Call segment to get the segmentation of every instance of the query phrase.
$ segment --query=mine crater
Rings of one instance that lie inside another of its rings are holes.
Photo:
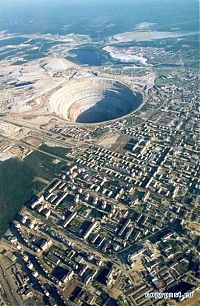
[[[143,98],[141,93],[132,91],[127,85],[119,81],[97,77],[89,77],[91,78],[76,79],[69,81],[60,88],[54,91],[49,98],[49,111],[68,121],[75,123],[85,123],[83,124],[98,123],[116,119],[127,115],[137,109],[141,103]]]

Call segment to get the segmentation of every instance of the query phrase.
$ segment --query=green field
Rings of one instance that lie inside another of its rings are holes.
[[[53,155],[55,155],[62,158],[66,158],[66,156],[70,151],[70,149],[68,148],[56,147],[52,147],[45,145],[47,144],[42,144],[44,145],[41,145],[39,149],[45,152],[49,153]]]
[[[60,170],[66,163],[61,161],[58,165],[53,163],[54,158],[43,153],[39,152],[34,152],[22,161],[17,159],[11,159],[0,163],[0,228],[0,237],[8,229],[9,223],[16,215],[21,209],[23,205],[33,194],[37,194],[43,187],[43,184],[37,181],[34,181],[36,177],[41,177],[46,179],[51,180],[56,172]]]

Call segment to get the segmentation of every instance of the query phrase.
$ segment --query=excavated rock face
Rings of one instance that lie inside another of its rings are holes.
[[[115,119],[127,115],[136,109],[140,104],[142,99],[142,95],[138,93],[134,93],[128,86],[120,82],[96,77],[97,78],[87,78],[75,80],[67,82],[64,86],[53,93],[49,99],[49,110],[54,113],[65,119],[75,123],[96,123]]]

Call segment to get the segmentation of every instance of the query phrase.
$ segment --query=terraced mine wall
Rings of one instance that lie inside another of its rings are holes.
[[[142,103],[142,94],[137,92],[133,92],[128,86],[121,82],[113,80],[95,77],[96,78],[87,78],[69,81],[61,88],[55,91],[49,98],[49,111],[71,122],[78,123],[96,123],[111,120],[125,116],[135,110]]]

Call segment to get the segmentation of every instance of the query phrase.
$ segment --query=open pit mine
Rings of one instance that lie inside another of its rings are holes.
[[[97,123],[116,119],[127,115],[135,110],[141,103],[143,98],[141,93],[132,91],[126,84],[112,79],[97,77],[89,77],[85,78],[77,79],[66,82],[62,87],[55,90],[52,93],[48,98],[48,111],[64,119],[73,123]]]

